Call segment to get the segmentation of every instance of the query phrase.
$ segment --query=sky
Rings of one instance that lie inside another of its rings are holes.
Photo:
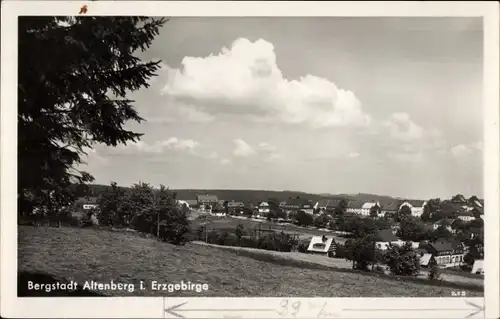
[[[283,190],[338,194],[368,193],[422,199],[438,197],[447,198],[455,194],[483,196],[483,124],[482,89],[483,37],[481,20],[476,18],[196,18],[177,18],[168,20],[147,52],[138,54],[144,61],[161,60],[161,70],[150,81],[151,87],[130,94],[140,115],[148,121],[141,123],[127,123],[126,127],[144,134],[140,142],[114,148],[99,145],[90,151],[83,168],[93,174],[97,183],[128,185],[141,181],[177,189],[250,189]]]

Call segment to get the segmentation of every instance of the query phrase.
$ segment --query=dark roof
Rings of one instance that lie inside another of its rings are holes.
[[[456,195],[451,198],[451,202],[457,203],[461,204],[469,202],[468,201],[462,194],[458,194]]]
[[[220,203],[216,203],[211,205],[213,206],[211,207],[213,211],[218,211],[225,210],[225,209]]]
[[[471,212],[474,213],[474,211],[478,211],[480,214],[484,214],[484,208],[482,207],[474,207]]]
[[[366,202],[362,201],[352,200],[354,201],[349,201],[348,206],[350,208],[358,209],[362,208],[362,207],[365,203]]]
[[[447,226],[452,224],[455,220],[456,219],[444,218],[442,219],[441,219],[435,222],[434,224],[443,225]]]
[[[244,203],[242,202],[238,202],[230,201],[232,202],[228,202],[227,206],[231,208],[238,207],[244,207]]]
[[[377,240],[383,242],[392,242],[397,241],[400,239],[394,235],[390,229],[385,229],[379,231],[376,236]]]
[[[468,230],[472,233],[476,234],[480,234],[484,231],[480,228],[476,227],[472,227]]]
[[[342,200],[343,199],[322,199],[318,201],[319,207],[325,207],[330,208],[330,207],[334,208],[337,207]]]
[[[380,208],[384,211],[397,211],[399,208],[399,206],[397,202],[392,202],[386,205],[384,205]]]
[[[188,199],[180,200],[179,198],[179,201],[183,201],[187,203],[189,206],[193,206],[198,204],[198,201],[194,199]]]
[[[197,200],[200,201],[208,201],[217,202],[218,200],[217,196],[208,194],[203,194],[205,195],[197,195]]]
[[[75,200],[75,203],[82,204],[97,204],[99,199],[99,197],[80,197]]]
[[[305,199],[287,199],[286,202],[285,206],[297,206],[301,207],[304,205],[313,205],[309,200]]]
[[[464,210],[461,206],[460,204],[455,203],[448,201],[444,201],[443,203],[442,201],[441,208],[440,206],[442,212],[445,213],[459,213],[463,211]]]
[[[410,204],[414,207],[422,207],[425,201],[423,200],[405,200],[402,202],[406,202]]]
[[[438,252],[453,251],[454,249],[454,248],[451,242],[441,241],[437,241],[439,242],[430,243],[428,244],[432,247]]]

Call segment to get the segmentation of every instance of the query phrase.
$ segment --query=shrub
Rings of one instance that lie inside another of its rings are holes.
[[[306,242],[301,242],[300,244],[299,242],[298,249],[297,247],[298,251],[298,252],[305,253],[307,253],[307,251],[309,244]]]
[[[236,237],[237,237],[239,241],[240,240],[244,234],[244,226],[242,224],[238,224],[235,229],[234,233]]]
[[[407,243],[401,246],[394,245],[389,245],[387,252],[385,254],[385,262],[390,269],[391,273],[395,275],[414,276],[418,274],[420,270],[420,257],[412,247],[411,243]]]
[[[439,268],[435,262],[434,262],[432,263],[431,263],[428,275],[428,279],[431,280],[440,280],[441,273]]]
[[[215,230],[211,230],[207,235],[207,243],[214,244],[218,244],[219,240],[219,233]]]
[[[352,240],[348,240],[345,244],[345,258],[353,261],[353,268],[357,269],[366,270],[368,265],[376,261],[377,252],[373,236],[366,236],[361,239]]]
[[[164,219],[160,223],[160,238],[163,240],[168,241],[176,245],[184,243],[187,239],[186,236],[189,231],[189,221],[187,217],[186,213],[175,208],[172,209],[164,215]]]

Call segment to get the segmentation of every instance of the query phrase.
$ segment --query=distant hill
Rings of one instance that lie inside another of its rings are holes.
[[[177,198],[182,200],[195,199],[197,195],[206,194],[211,194],[215,195],[221,200],[231,200],[247,202],[257,202],[269,199],[276,199],[280,201],[284,201],[291,198],[301,198],[310,200],[316,202],[322,199],[334,199],[347,198],[351,200],[364,202],[377,201],[382,205],[386,205],[393,202],[398,202],[403,199],[384,195],[367,194],[365,193],[351,194],[330,194],[326,193],[318,194],[313,194],[304,192],[287,190],[283,191],[257,190],[246,190],[210,189],[171,189],[177,193]],[[90,184],[87,190],[83,189],[78,189],[76,185],[77,196],[98,196],[109,189],[110,185]]]

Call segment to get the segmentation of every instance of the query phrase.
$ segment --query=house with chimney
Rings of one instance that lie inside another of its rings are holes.
[[[324,235],[322,236],[314,236],[312,237],[308,247],[307,250],[308,253],[322,255],[327,256],[331,256],[335,255],[335,248],[336,250],[334,239],[333,237]]]

